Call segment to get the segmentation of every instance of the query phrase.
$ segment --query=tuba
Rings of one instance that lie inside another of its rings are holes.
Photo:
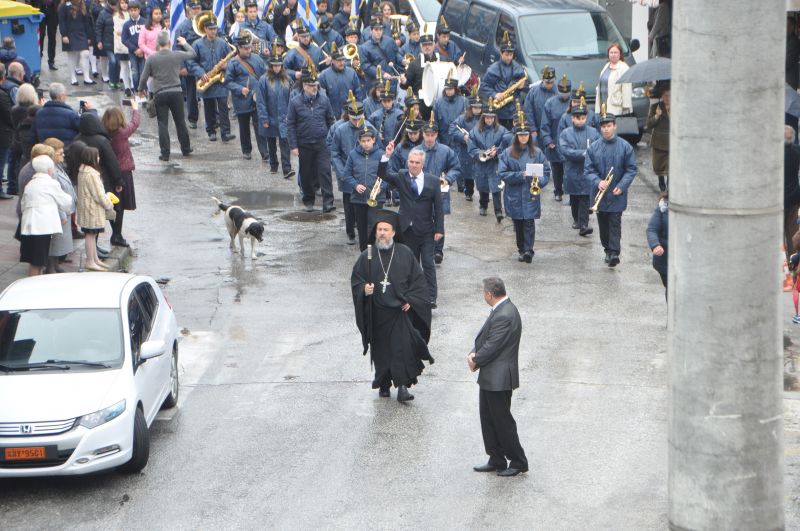
[[[254,33],[250,30],[245,28],[240,30],[239,35],[240,38],[245,38],[248,44],[253,47],[252,48],[254,54],[261,55],[264,49],[265,43]]]
[[[192,20],[192,27],[195,33],[202,38],[206,36],[205,27],[208,22],[212,21],[216,21],[216,17],[212,11],[208,10],[199,12]]]

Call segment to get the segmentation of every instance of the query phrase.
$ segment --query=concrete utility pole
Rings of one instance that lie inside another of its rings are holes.
[[[782,334],[779,317],[781,288],[780,247],[782,226],[783,152],[782,145],[786,0],[674,0],[673,17],[671,149],[670,164],[669,335],[670,375],[669,433],[669,518],[671,530],[747,529],[772,530],[784,528],[782,390]]]

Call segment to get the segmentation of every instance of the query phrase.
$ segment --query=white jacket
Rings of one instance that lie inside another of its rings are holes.
[[[611,69],[608,81],[608,90],[609,96],[606,102],[601,102],[599,97],[600,93],[600,89],[599,82],[596,88],[596,95],[595,112],[599,114],[601,104],[606,103],[607,108],[607,112],[616,115],[623,115],[632,113],[632,85],[629,83],[617,83],[617,81],[630,67],[622,61],[619,61],[615,68]],[[600,78],[606,70],[610,68],[608,61],[601,71]]]
[[[113,17],[114,29],[114,53],[121,54],[128,54],[130,53],[127,47],[122,43],[121,38],[122,32],[122,28],[125,22],[130,18],[128,14],[124,12],[123,17],[116,16],[116,13]]]
[[[21,219],[21,235],[42,235],[62,233],[62,227],[59,209],[69,211],[73,200],[70,195],[62,191],[59,183],[48,174],[36,173],[25,188],[21,201],[22,214]]]

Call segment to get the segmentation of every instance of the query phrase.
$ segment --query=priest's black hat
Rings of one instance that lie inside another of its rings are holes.
[[[394,241],[397,243],[403,243],[402,232],[400,226],[400,218],[398,213],[391,210],[379,209],[370,207],[368,215],[368,223],[370,227],[370,233],[368,243],[374,245],[376,240],[376,227],[379,222],[385,222],[391,224],[395,230]]]

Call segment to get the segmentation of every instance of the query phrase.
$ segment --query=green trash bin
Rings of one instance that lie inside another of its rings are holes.
[[[27,4],[10,0],[0,0],[0,41],[6,37],[12,37],[15,42],[17,54],[26,61],[32,72],[34,84],[38,86],[38,80],[41,68],[41,60],[39,52],[39,25],[44,16],[39,10]]]

